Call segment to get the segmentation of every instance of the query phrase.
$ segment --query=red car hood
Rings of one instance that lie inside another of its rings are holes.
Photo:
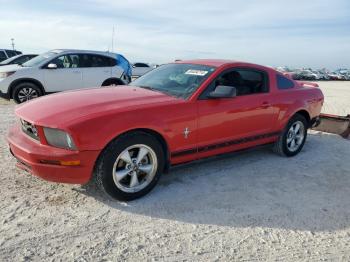
[[[116,113],[149,106],[161,103],[166,103],[179,101],[175,98],[162,93],[136,87],[128,86],[118,86],[114,87],[100,88],[64,92],[42,97],[18,106],[16,109],[16,115],[23,119],[40,126],[46,126],[54,128],[59,127],[63,124],[68,124],[88,116],[105,114],[103,113],[108,112],[115,111]]]

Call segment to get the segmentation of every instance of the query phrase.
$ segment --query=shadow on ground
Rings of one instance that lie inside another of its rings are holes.
[[[231,154],[177,167],[171,170],[170,174],[164,175],[155,189],[148,195],[140,199],[127,203],[115,201],[101,194],[93,187],[82,188],[82,192],[93,197],[111,207],[124,211],[148,216],[197,224],[209,224],[233,227],[265,227],[300,230],[317,231],[331,231],[350,227],[350,142],[334,136],[311,134],[304,149],[298,156],[290,158],[279,157],[266,148],[237,154]]]

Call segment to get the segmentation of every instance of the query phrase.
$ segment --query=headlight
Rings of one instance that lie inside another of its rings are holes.
[[[74,142],[69,134],[64,131],[57,129],[49,128],[45,127],[43,128],[46,139],[49,145],[60,148],[68,149],[72,150],[76,150],[76,146],[75,146]]]
[[[4,72],[0,73],[0,78],[6,78],[15,73],[17,71],[13,71],[11,72]]]

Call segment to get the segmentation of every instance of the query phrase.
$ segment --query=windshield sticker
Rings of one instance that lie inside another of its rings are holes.
[[[209,71],[198,70],[194,70],[190,69],[186,71],[185,74],[190,75],[205,76],[208,72]]]

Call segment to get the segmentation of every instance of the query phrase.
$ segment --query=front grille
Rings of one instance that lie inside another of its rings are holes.
[[[37,128],[32,124],[25,120],[21,119],[21,125],[23,132],[32,138],[36,140],[39,140],[38,131],[37,133]]]

